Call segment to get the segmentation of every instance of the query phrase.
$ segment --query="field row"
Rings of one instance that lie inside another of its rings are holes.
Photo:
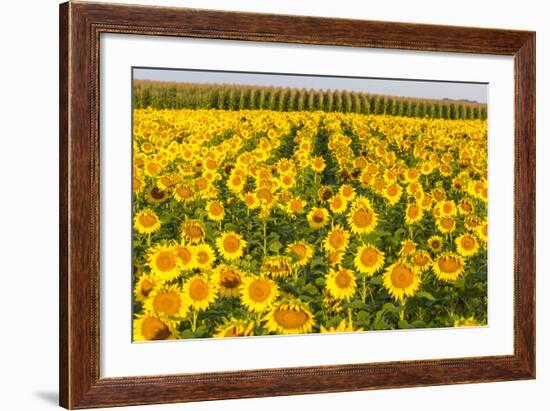
[[[423,117],[449,119],[487,119],[487,107],[483,104],[446,100],[427,100],[342,91],[260,87],[244,86],[237,85],[231,86],[135,81],[133,95],[133,108],[182,109],[252,110],[257,109],[280,111],[316,111],[373,114],[382,114],[411,117]]]

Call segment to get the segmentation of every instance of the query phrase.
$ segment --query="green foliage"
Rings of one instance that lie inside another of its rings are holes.
[[[436,100],[427,100],[376,95],[371,94],[337,90],[321,90],[251,86],[160,82],[138,80],[134,82],[132,101],[134,108],[176,109],[188,108],[195,109],[209,109],[238,110],[259,109],[279,111],[316,111],[373,114],[383,114],[400,116],[454,119],[487,119],[487,108],[485,104]]]

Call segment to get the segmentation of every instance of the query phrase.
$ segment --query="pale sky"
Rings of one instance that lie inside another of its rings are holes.
[[[428,79],[394,79],[362,78],[285,74],[234,72],[176,69],[142,68],[133,68],[134,79],[142,79],[177,82],[200,83],[235,84],[261,86],[290,87],[320,89],[336,89],[387,95],[433,99],[441,99],[446,98],[458,100],[463,99],[487,103],[488,83],[482,83],[433,81]]]

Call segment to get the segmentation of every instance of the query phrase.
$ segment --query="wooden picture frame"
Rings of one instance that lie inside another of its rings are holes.
[[[336,19],[211,11],[190,9],[69,2],[60,5],[60,325],[60,405],[69,409],[268,396],[527,379],[535,378],[535,32]],[[123,33],[127,34],[259,41],[428,51],[474,53],[513,56],[515,67],[515,132],[514,345],[514,355],[469,358],[308,367],[143,377],[99,378],[99,231],[99,49],[101,33]]]

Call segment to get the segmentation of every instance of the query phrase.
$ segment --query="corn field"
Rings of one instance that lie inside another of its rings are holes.
[[[485,104],[462,101],[446,100],[429,100],[389,96],[337,90],[319,90],[290,88],[260,87],[237,85],[205,85],[193,83],[175,83],[139,80],[134,82],[133,97],[134,108],[177,109],[261,110],[267,110],[288,112],[293,111],[316,111],[388,115],[410,117],[422,117],[446,119],[487,119],[487,108]]]

